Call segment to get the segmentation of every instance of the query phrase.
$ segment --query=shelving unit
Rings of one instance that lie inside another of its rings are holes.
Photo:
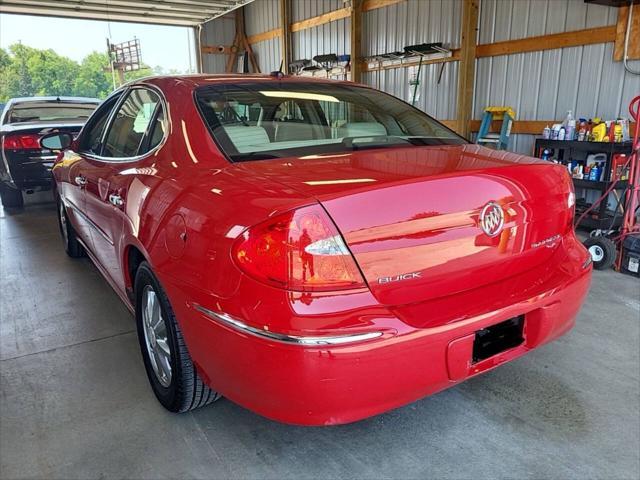
[[[612,161],[614,154],[631,154],[631,142],[622,143],[565,141],[541,139],[536,139],[535,146],[535,156],[541,158],[544,150],[548,149],[553,152],[549,160],[567,166],[570,161],[576,161],[585,163],[588,155],[601,153],[606,155],[603,180],[595,181],[574,178],[573,182],[576,190],[576,215],[580,215],[590,204],[587,200],[589,196],[589,191],[599,192],[594,197],[602,196],[612,183],[611,175]],[[590,216],[585,217],[579,226],[586,229],[609,229],[618,227],[622,223],[623,211],[614,212],[618,208],[618,198],[623,195],[628,185],[628,181],[622,180],[617,182],[615,189],[618,197],[613,192],[609,195],[613,197],[613,210],[609,207],[611,198],[601,203],[599,208]]]

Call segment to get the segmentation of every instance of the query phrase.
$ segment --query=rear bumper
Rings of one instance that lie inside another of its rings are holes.
[[[342,345],[294,345],[252,334],[225,323],[187,302],[181,302],[176,311],[198,370],[208,384],[233,401],[268,418],[292,424],[315,425],[341,424],[356,421],[406,404],[449,387],[465,379],[518,357],[535,348],[559,337],[570,329],[587,292],[591,276],[591,268],[585,261],[584,249],[573,239],[562,247],[568,251],[564,261],[553,268],[544,285],[505,307],[478,314],[430,328],[415,328],[402,321],[400,316],[391,316],[376,324],[384,326],[382,336]],[[476,331],[519,315],[525,316],[524,343],[477,363],[472,363],[471,349]],[[430,306],[425,304],[420,310],[428,316]]]
[[[51,170],[56,158],[55,154],[34,150],[21,152],[7,151],[2,152],[3,161],[0,180],[19,189],[47,189],[52,187],[52,179]]]

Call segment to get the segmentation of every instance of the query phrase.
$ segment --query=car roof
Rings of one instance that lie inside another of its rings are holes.
[[[177,83],[187,83],[194,87],[237,82],[273,82],[300,83],[345,84],[356,85],[355,83],[347,81],[304,76],[286,75],[278,76],[274,74],[249,74],[228,73],[224,74],[191,74],[164,76],[155,76],[145,77],[128,83],[126,86],[136,85],[148,83],[160,86],[167,86]]]

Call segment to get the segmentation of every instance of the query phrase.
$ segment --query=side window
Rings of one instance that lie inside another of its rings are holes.
[[[139,150],[149,126],[153,118],[156,107],[160,102],[159,95],[147,89],[138,88],[131,91],[118,110],[108,132],[102,154],[105,157],[122,158],[133,157],[139,154]]]
[[[102,104],[90,118],[85,126],[82,138],[80,140],[80,151],[100,155],[101,143],[106,123],[113,109],[120,98],[121,94],[109,98]]]

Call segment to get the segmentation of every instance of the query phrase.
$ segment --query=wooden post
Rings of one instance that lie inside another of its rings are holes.
[[[289,74],[289,65],[291,61],[290,42],[291,34],[290,27],[291,23],[290,14],[290,0],[280,0],[280,23],[282,31],[282,34],[280,38],[281,44],[282,68],[282,73]]]
[[[352,0],[352,5],[350,18],[351,22],[350,36],[351,42],[351,57],[350,61],[351,77],[351,82],[361,82],[362,63],[362,50],[361,46],[362,38],[362,14],[363,0]]]
[[[457,107],[457,132],[461,135],[467,138],[470,136],[470,122],[472,113],[475,72],[476,46],[477,42],[478,8],[478,0],[464,0],[463,7],[461,35],[460,62],[458,76]]]
[[[243,50],[248,55],[251,66],[254,73],[260,73],[260,69],[250,44],[245,34],[244,7],[235,10],[235,29],[236,29],[234,41],[231,47],[231,53],[228,58],[226,66],[226,73],[232,73],[237,67],[238,51]]]

